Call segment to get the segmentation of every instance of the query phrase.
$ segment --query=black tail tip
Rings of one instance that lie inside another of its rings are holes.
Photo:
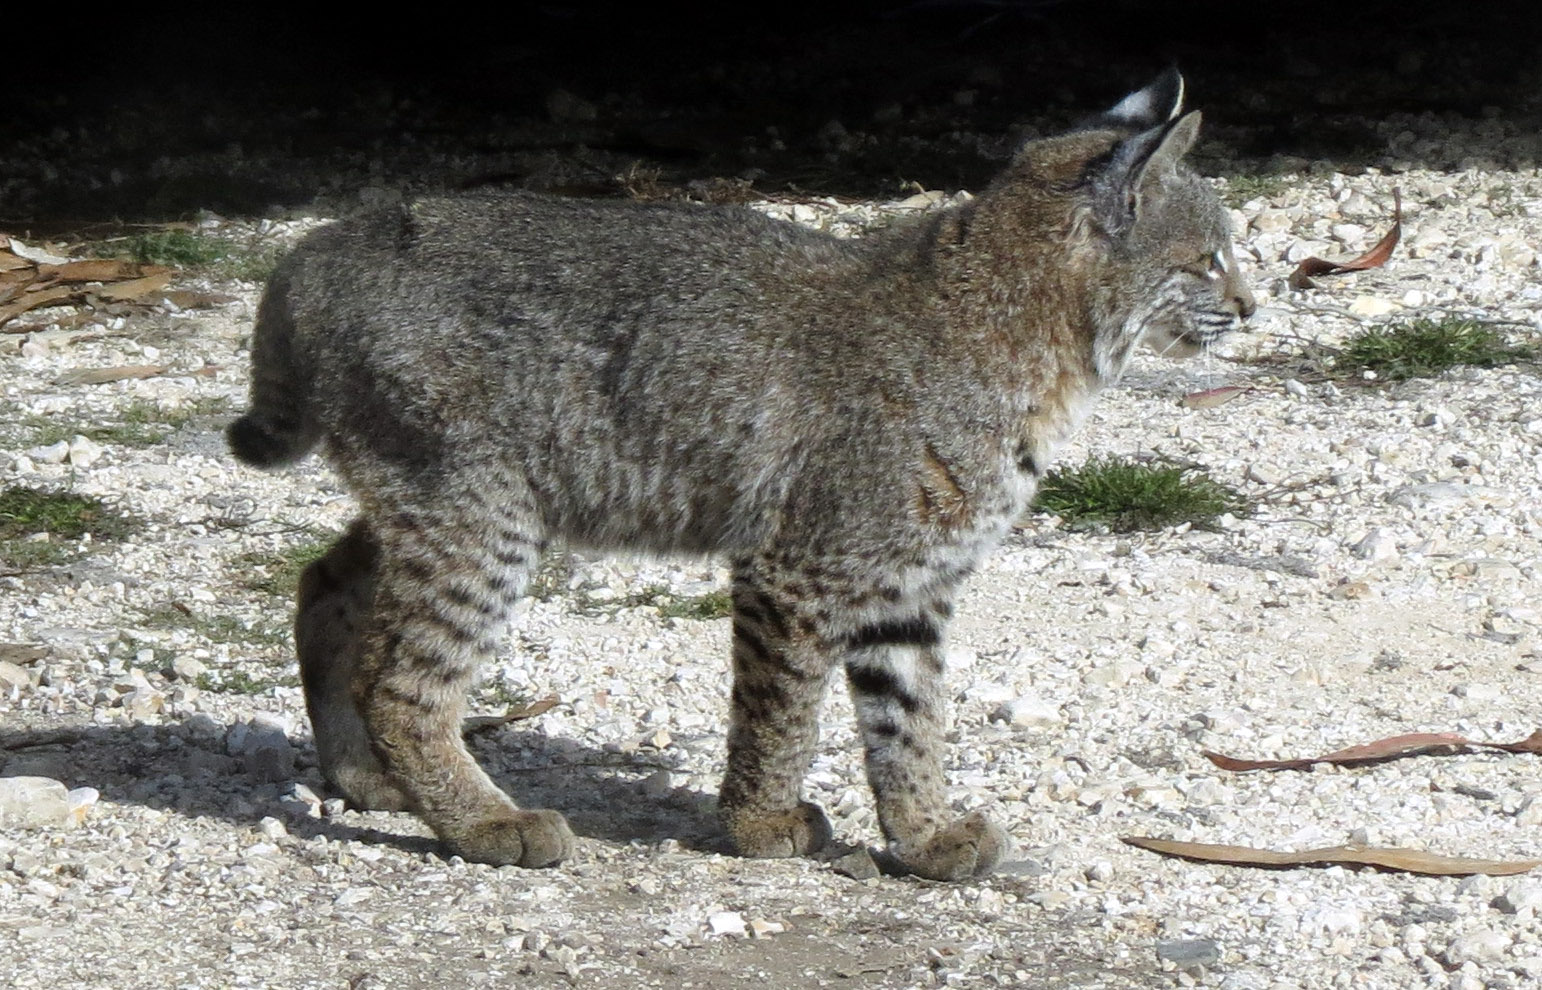
[[[261,468],[275,467],[295,460],[299,452],[295,448],[295,437],[287,431],[281,432],[251,413],[234,420],[226,429],[226,439],[234,456],[246,464]]]

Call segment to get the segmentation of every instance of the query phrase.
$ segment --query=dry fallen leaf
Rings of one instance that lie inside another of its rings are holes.
[[[1181,405],[1187,408],[1200,409],[1214,408],[1231,401],[1249,389],[1239,386],[1223,386],[1216,388],[1194,392],[1185,395],[1181,401]]]
[[[463,719],[462,730],[463,735],[495,729],[515,721],[531,719],[545,713],[560,703],[560,699],[555,695],[520,706],[516,706],[501,716],[474,716]]]
[[[1220,768],[1239,772],[1257,770],[1304,769],[1319,763],[1350,765],[1382,761],[1413,755],[1448,755],[1482,749],[1489,749],[1515,753],[1542,754],[1542,730],[1538,730],[1523,740],[1513,743],[1493,743],[1474,741],[1454,733],[1416,733],[1394,736],[1315,757],[1277,760],[1250,760],[1236,758],[1205,750],[1203,755]]]
[[[62,301],[74,295],[76,291],[66,286],[61,285],[34,291],[24,291],[16,301],[0,307],[0,325],[27,311]]]
[[[1418,850],[1345,845],[1290,852],[1231,845],[1185,842],[1138,836],[1126,836],[1121,839],[1127,844],[1165,855],[1228,865],[1274,868],[1313,865],[1341,865],[1374,867],[1378,869],[1441,876],[1463,876],[1477,874],[1500,876],[1525,873],[1542,864],[1542,860],[1497,861],[1445,856]]]
[[[1392,191],[1394,200],[1393,225],[1389,233],[1363,254],[1351,260],[1342,262],[1331,262],[1314,256],[1304,259],[1292,273],[1287,281],[1291,288],[1301,290],[1316,287],[1311,277],[1377,268],[1385,265],[1401,238],[1401,209],[1400,190],[1395,187]]]
[[[109,368],[87,369],[79,369],[65,373],[56,380],[58,385],[100,384],[129,379],[139,379],[155,377],[168,371],[168,366],[154,365],[136,365]]]
[[[158,292],[170,284],[171,272],[164,272],[115,283],[106,283],[95,289],[95,294],[108,300],[121,301],[154,302],[159,300]]]

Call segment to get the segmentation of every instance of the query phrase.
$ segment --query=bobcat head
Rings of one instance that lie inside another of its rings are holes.
[[[1028,142],[1018,151],[1008,169],[982,196],[981,216],[990,217],[996,252],[1013,258],[1016,275],[1025,285],[1067,277],[1079,283],[1072,291],[1085,309],[1076,322],[1090,328],[1091,368],[1100,380],[1116,380],[1135,347],[1143,342],[1165,355],[1188,356],[1204,350],[1251,315],[1256,306],[1233,257],[1230,219],[1212,189],[1182,161],[1199,135],[1200,113],[1182,113],[1183,82],[1177,71],[1172,71],[1067,134]],[[1026,243],[1055,250],[1057,257],[1034,256]]]
[[[1199,134],[1200,113],[1182,113],[1183,80],[1173,69],[1146,88],[1128,96],[1107,113],[1082,125],[1085,131],[1118,136],[1105,159],[1090,164],[1085,234],[1100,250],[1106,270],[1104,281],[1120,299],[1123,318],[1100,324],[1093,354],[1099,377],[1117,377],[1135,343],[1142,342],[1163,354],[1184,358],[1202,352],[1250,316],[1256,307],[1252,294],[1240,277],[1233,250],[1230,218],[1212,189],[1182,161]]]

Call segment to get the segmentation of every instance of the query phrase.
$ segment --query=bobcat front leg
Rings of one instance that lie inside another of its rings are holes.
[[[326,783],[357,808],[369,810],[402,810],[409,806],[407,797],[389,776],[371,748],[367,732],[354,701],[352,686],[359,661],[362,631],[372,607],[379,548],[365,521],[357,519],[324,556],[307,566],[300,576],[294,633],[302,683],[321,770]]]
[[[946,703],[941,646],[942,627],[950,607],[936,602],[930,609],[865,625],[845,637],[847,679],[864,743],[868,779],[876,801],[878,819],[891,853],[907,871],[930,879],[955,880],[990,872],[1000,861],[1009,843],[1005,831],[978,812],[957,819],[947,804],[943,768]]]
[[[719,799],[720,819],[740,854],[752,857],[787,857],[815,853],[830,841],[832,830],[821,808],[801,799],[802,784],[818,740],[818,714],[830,671],[828,656],[818,648],[818,639],[794,617],[794,601],[741,565],[736,567],[733,585],[733,675],[727,768]]]

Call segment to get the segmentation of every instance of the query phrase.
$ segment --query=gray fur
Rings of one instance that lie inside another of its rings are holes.
[[[455,853],[484,862],[545,866],[570,854],[573,838],[557,813],[521,811],[477,768],[458,738],[464,692],[550,539],[593,548],[725,554],[733,570],[734,684],[721,818],[741,853],[771,857],[815,852],[831,835],[823,813],[801,799],[801,781],[817,743],[817,709],[833,672],[842,670],[855,701],[881,826],[897,861],[923,877],[955,878],[989,870],[1003,854],[1006,833],[980,814],[957,817],[946,804],[942,641],[958,586],[1028,505],[1039,475],[1089,397],[1118,374],[1137,342],[1179,351],[1206,347],[1253,309],[1231,256],[1227,218],[1211,191],[1181,163],[1199,124],[1152,95],[1124,100],[1105,126],[1029,143],[979,199],[857,241],[843,241],[740,208],[569,201],[522,194],[428,199],[339,222],[308,237],[278,269],[258,311],[251,408],[228,432],[237,456],[262,467],[292,462],[318,443],[360,502],[360,520],[303,584],[296,630],[323,771],[355,804],[413,807]],[[1150,93],[1182,92],[1160,79]]]

